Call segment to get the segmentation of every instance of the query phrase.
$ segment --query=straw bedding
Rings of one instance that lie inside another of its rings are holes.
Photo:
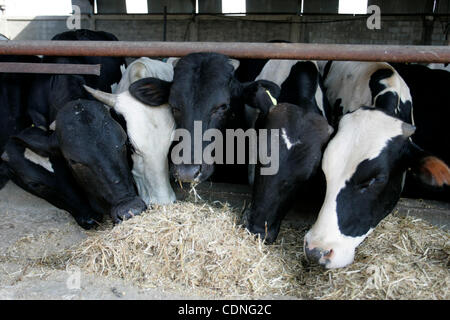
[[[265,245],[238,225],[240,213],[223,203],[187,202],[155,207],[140,215],[113,228],[90,232],[90,236],[79,246],[69,252],[68,264],[77,265],[86,271],[109,277],[118,277],[130,281],[143,288],[156,287],[212,298],[253,298],[286,296],[309,299],[450,299],[448,289],[450,280],[449,263],[450,243],[449,233],[420,220],[409,217],[400,217],[392,214],[382,222],[357,250],[355,261],[350,267],[334,270],[325,270],[316,266],[309,266],[305,260],[302,247],[305,230],[283,227],[275,244]]]

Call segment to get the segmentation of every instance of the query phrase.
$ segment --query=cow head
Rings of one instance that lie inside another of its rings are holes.
[[[440,186],[450,183],[450,170],[442,161],[425,153],[410,141],[410,136],[415,132],[415,127],[376,109],[364,107],[342,117],[336,134],[326,147],[322,162],[322,168],[326,178],[327,186],[325,199],[316,221],[305,237],[304,248],[307,258],[328,268],[344,267],[353,261],[356,248],[386,215],[391,212],[400,198],[406,170],[411,169],[427,183]]]
[[[168,153],[173,137],[175,125],[172,113],[167,101],[167,97],[162,97],[158,99],[154,96],[150,102],[144,97],[154,84],[161,84],[162,80],[151,78],[145,78],[132,83],[128,90],[117,94],[110,94],[85,87],[94,97],[111,107],[125,118],[128,137],[134,150],[131,156],[133,161],[132,173],[140,196],[146,204],[166,204],[175,202],[176,197],[169,180]]]
[[[83,192],[74,179],[66,162],[57,149],[57,144],[53,136],[48,134],[48,132],[36,127],[30,127],[11,137],[6,145],[5,151],[1,157],[7,169],[9,177],[19,186],[31,193],[46,200],[58,208],[68,211],[74,218],[79,225],[85,229],[89,229],[97,225],[102,219],[101,212],[95,212],[90,205]]]
[[[262,121],[262,128],[268,129],[269,141],[271,129],[278,129],[280,137],[279,151],[279,171],[274,175],[260,175],[261,164],[257,164],[251,206],[244,216],[244,222],[248,230],[259,235],[268,243],[273,242],[277,237],[282,220],[288,210],[293,197],[302,197],[297,192],[301,187],[306,185],[310,179],[316,172],[319,167],[322,156],[322,151],[333,130],[328,124],[325,118],[313,111],[313,108],[302,107],[286,103],[282,103],[270,109],[266,119]],[[276,151],[271,149],[271,153]]]
[[[88,100],[76,100],[68,103],[61,109],[56,118],[55,134],[58,147],[68,164],[75,179],[88,198],[91,205],[96,211],[109,212],[115,223],[141,213],[146,207],[145,203],[137,197],[127,160],[126,134],[120,125],[113,120],[108,110],[100,102]]]
[[[155,83],[133,94],[137,98],[147,104],[154,105],[158,103],[163,103],[166,96],[171,107],[177,128],[186,130],[190,134],[191,140],[191,163],[174,164],[173,173],[178,180],[189,182],[201,182],[209,178],[214,171],[214,164],[207,164],[202,161],[195,161],[194,157],[195,143],[194,129],[195,123],[201,122],[202,133],[209,129],[215,129],[222,130],[226,128],[234,128],[241,127],[243,123],[244,104],[242,95],[245,87],[252,83],[242,84],[234,78],[234,71],[237,67],[238,62],[220,54],[214,53],[193,53],[179,59],[175,65],[173,82],[159,80],[159,84]],[[202,151],[209,143],[203,142]]]

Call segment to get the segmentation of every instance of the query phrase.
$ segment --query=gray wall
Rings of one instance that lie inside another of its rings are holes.
[[[246,0],[246,11],[252,13],[294,13],[300,11],[301,7],[301,1],[285,0],[257,0],[259,1],[251,0]]]
[[[192,13],[195,5],[195,1],[189,0],[147,0],[148,8],[149,13],[163,13],[165,5],[167,8],[167,13]]]
[[[424,43],[424,23],[422,17],[412,16],[392,16],[382,18],[381,30],[367,30],[365,17],[336,15],[294,16],[287,15],[271,16],[258,15],[254,16],[234,17],[198,16],[194,19],[189,15],[168,16],[167,29],[167,41],[239,41],[262,42],[275,39],[282,39],[297,42],[324,43],[377,44],[389,44],[418,45]],[[163,36],[163,15],[82,15],[81,27],[112,32],[121,40],[150,40],[161,41]],[[66,22],[67,17],[38,17],[34,19],[19,18],[0,16],[0,32],[13,39],[22,40],[46,40],[60,32],[67,31]],[[437,45],[446,44],[441,21],[437,20],[431,23],[431,30],[429,30],[428,44]]]
[[[99,13],[108,14],[114,14],[125,13],[126,15],[126,1],[124,0],[97,0],[97,10]]]

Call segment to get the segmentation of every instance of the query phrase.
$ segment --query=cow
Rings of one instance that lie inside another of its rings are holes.
[[[450,72],[442,70],[434,69],[418,64],[408,64],[390,63],[404,80],[410,90],[414,109],[414,123],[416,130],[412,138],[415,143],[425,150],[435,155],[444,161],[447,165],[450,165],[450,151],[448,147],[441,142],[450,140],[449,130],[447,128],[447,122],[450,116],[450,111],[448,107],[450,103],[450,94],[448,91],[448,85],[450,82]],[[450,187],[446,185],[442,187],[433,187],[423,183],[414,175],[408,172],[406,178],[403,196],[413,198],[420,198],[437,200],[450,202]]]
[[[412,113],[412,102],[409,88],[393,67],[386,63],[372,62],[348,62],[332,61],[324,67],[326,93],[338,121],[336,134],[329,142],[323,154],[322,167],[327,183],[325,199],[315,222],[304,238],[304,249],[307,259],[328,268],[336,268],[343,267],[353,262],[356,248],[373,230],[381,220],[391,212],[399,200],[403,185],[406,171],[411,169],[425,183],[438,186],[450,183],[450,170],[440,159],[426,152],[411,141],[411,137],[415,131]]]
[[[261,175],[260,170],[263,165],[257,164],[255,170],[255,179],[253,185],[251,205],[244,215],[244,226],[251,232],[260,236],[266,243],[270,244],[276,240],[283,218],[292,205],[294,199],[300,198],[305,201],[303,189],[311,187],[311,182],[320,166],[323,148],[328,141],[333,130],[328,124],[326,119],[315,111],[315,105],[311,102],[305,103],[300,106],[287,103],[281,103],[272,107],[265,118],[261,122],[261,127],[268,130],[268,138],[270,142],[272,129],[278,129],[280,142],[279,153],[279,171],[274,175]]]
[[[171,64],[147,58],[141,58],[132,62],[125,72],[117,88],[117,94],[110,94],[85,86],[85,89],[97,99],[113,109],[125,119],[127,132],[132,148],[132,173],[137,187],[138,193],[147,205],[174,203],[176,197],[170,183],[169,174],[168,153],[174,134],[175,124],[170,106],[163,100],[147,104],[145,99],[142,99],[140,93],[153,84],[155,80],[149,77],[153,77],[166,81],[171,81],[173,76],[173,68]]]
[[[276,84],[280,89],[278,101],[297,105],[301,105],[307,100],[313,102],[316,107],[316,111],[326,118],[329,117],[330,108],[326,97],[323,92],[324,90],[323,83],[319,72],[317,62],[313,61],[293,60],[284,60],[276,59],[272,60],[254,59],[243,59],[243,63],[239,67],[236,72],[240,81],[249,80],[248,74],[252,76],[251,80],[262,81],[269,81]],[[264,118],[264,114],[260,114],[260,108],[255,108],[245,105],[245,117],[247,126],[252,127],[257,126],[258,119]],[[248,179],[250,184],[253,184],[254,174],[254,167],[250,166]],[[276,43],[281,41],[272,41]]]
[[[120,81],[121,77],[121,66],[126,66],[125,58],[119,57],[92,57],[84,56],[76,57],[44,56],[41,62],[48,63],[101,64],[101,73],[99,76],[93,75],[35,75],[28,97],[28,112],[33,121],[34,125],[48,129],[55,119],[58,111],[69,101],[79,99],[93,99],[89,95],[83,88],[84,84],[97,89],[111,93],[111,86]],[[70,41],[115,41],[119,40],[113,34],[101,31],[93,31],[85,29],[67,31],[56,35],[51,40]]]
[[[222,54],[201,52],[188,54],[175,62],[174,77],[172,82],[155,79],[153,83],[140,93],[142,101],[148,105],[157,105],[162,101],[169,101],[177,128],[187,130],[191,135],[191,145],[192,159],[194,159],[194,123],[201,120],[203,133],[208,129],[222,130],[227,129],[246,128],[243,115],[244,110],[243,101],[246,89],[255,82],[243,84],[235,78],[234,71],[238,65],[238,61],[233,60]],[[183,182],[200,183],[211,177],[215,170],[215,164],[209,164],[202,161],[197,164],[173,164],[172,173],[176,179]],[[275,84],[260,82],[261,86],[267,86],[267,90],[274,90]],[[236,173],[236,175],[245,178],[246,167],[241,165],[243,175]],[[203,142],[202,151],[209,143]]]
[[[97,101],[78,99],[69,102],[58,111],[55,123],[54,131],[47,131],[35,126],[23,130],[10,138],[1,157],[5,163],[11,180],[27,191],[46,200],[57,207],[68,211],[80,226],[86,229],[96,226],[102,218],[102,213],[108,212],[115,224],[141,213],[146,207],[145,203],[137,196],[127,159],[126,134],[122,128],[111,116],[107,108]]]
[[[244,224],[250,232],[257,234],[268,243],[272,243],[277,237],[283,217],[292,206],[294,200],[310,201],[312,197],[305,194],[313,194],[307,190],[314,186],[315,199],[320,204],[325,189],[323,179],[319,171],[323,148],[328,141],[333,131],[332,127],[328,125],[326,114],[329,110],[328,102],[323,93],[323,86],[317,64],[312,61],[284,60],[268,60],[255,79],[271,81],[281,88],[278,99],[282,103],[270,107],[268,112],[250,114],[251,107],[247,107],[247,116],[250,116],[250,123],[255,123],[256,128],[275,129],[280,130],[279,171],[274,175],[260,175],[261,164],[257,165],[255,169],[256,175],[253,185],[251,206],[244,214]]]
[[[2,154],[9,138],[26,128],[32,125],[32,121],[27,112],[27,100],[28,92],[32,84],[33,76],[28,74],[0,73],[0,154]],[[11,56],[1,55],[0,62],[17,62],[40,63],[40,58],[33,56]],[[9,179],[6,168],[0,159],[0,190],[4,186]]]

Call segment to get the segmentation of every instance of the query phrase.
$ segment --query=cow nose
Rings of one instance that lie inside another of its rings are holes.
[[[146,205],[140,198],[136,197],[130,200],[120,204],[114,207],[111,211],[111,216],[114,223],[119,223],[122,221],[127,220],[135,216],[140,214],[147,209]]]
[[[324,266],[329,262],[331,257],[333,253],[333,249],[323,249],[318,247],[310,248],[309,247],[307,242],[306,241],[304,247],[305,255],[306,257],[309,262],[313,264],[318,264]]]
[[[175,166],[175,170],[174,174],[177,179],[183,182],[194,182],[196,179],[200,174],[201,166],[199,165],[177,165],[179,166]]]

